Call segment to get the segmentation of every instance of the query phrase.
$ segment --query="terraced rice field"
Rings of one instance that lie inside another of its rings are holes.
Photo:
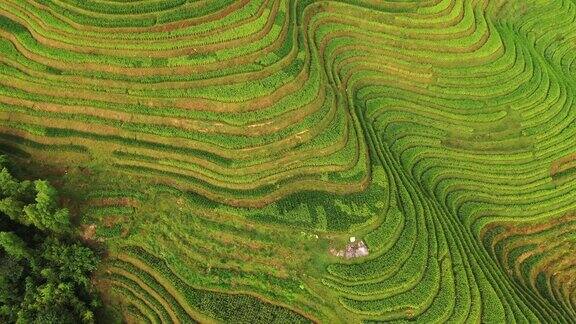
[[[203,322],[268,323],[393,321],[444,322],[576,322],[576,2],[572,0],[420,0],[332,0],[1,0],[0,5],[0,149],[21,162],[39,158],[63,191],[79,203],[74,206],[87,238],[105,244],[110,251],[97,280],[107,300],[116,305],[128,322],[175,323]],[[350,235],[365,240],[371,254],[350,261],[331,255],[328,249],[344,247]]]

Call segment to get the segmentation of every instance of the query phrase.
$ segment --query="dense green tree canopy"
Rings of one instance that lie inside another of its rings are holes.
[[[0,156],[0,323],[92,323],[94,319],[94,310],[101,304],[90,283],[90,275],[97,267],[98,259],[94,251],[73,240],[68,209],[59,207],[57,190],[44,180],[28,181],[20,181],[13,176],[6,166],[6,160]]]

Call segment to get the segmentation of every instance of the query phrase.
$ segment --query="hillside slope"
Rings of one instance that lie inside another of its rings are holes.
[[[46,170],[74,200],[87,239],[105,243],[111,253],[97,281],[109,300],[120,301],[125,319],[136,322],[343,322],[416,320],[420,322],[576,322],[576,72],[576,3],[572,0],[539,1],[469,0],[352,0],[330,1],[292,0],[138,0],[3,0],[0,4],[0,149],[18,161],[43,158]],[[349,261],[329,254],[329,248],[342,248],[351,235],[365,240],[371,254]]]

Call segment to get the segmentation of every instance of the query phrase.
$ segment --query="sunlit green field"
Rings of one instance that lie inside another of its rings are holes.
[[[269,323],[407,321],[464,323],[539,322],[572,323],[576,321],[576,1],[570,0],[79,0],[1,0],[0,5],[0,152],[52,181],[60,189],[85,241],[108,250],[95,280],[109,306],[109,316],[131,323]],[[366,243],[370,255],[349,259],[336,256],[329,250],[345,248],[351,236]]]

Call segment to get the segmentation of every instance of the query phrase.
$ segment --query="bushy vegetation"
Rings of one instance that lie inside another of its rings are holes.
[[[14,178],[6,166],[6,159],[0,155],[0,322],[8,323],[94,323],[94,312],[100,305],[100,299],[91,282],[91,274],[96,268],[100,259],[91,249],[74,239],[68,210],[59,206],[58,193],[46,180],[27,181]]]

